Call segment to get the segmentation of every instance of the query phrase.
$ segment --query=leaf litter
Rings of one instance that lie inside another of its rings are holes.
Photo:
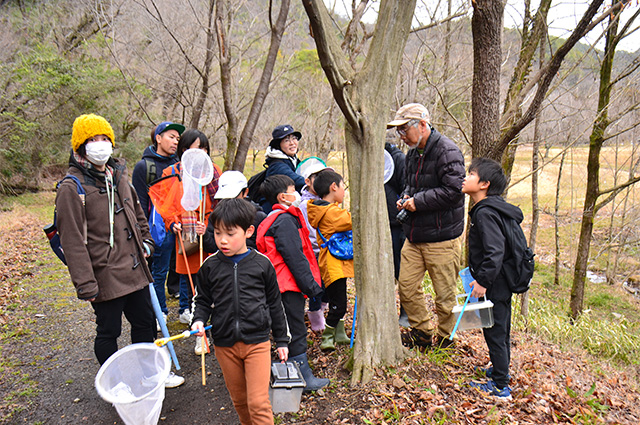
[[[639,424],[640,420],[637,365],[621,369],[607,363],[606,359],[594,359],[581,350],[565,351],[530,334],[519,332],[512,333],[511,374],[512,401],[498,401],[469,387],[468,381],[485,379],[474,372],[474,366],[487,366],[489,358],[481,331],[462,332],[456,348],[443,350],[434,362],[428,354],[413,350],[404,362],[391,370],[377,370],[372,381],[364,385],[350,386],[350,373],[342,367],[348,359],[349,349],[341,346],[333,353],[322,353],[319,348],[320,337],[309,330],[309,359],[318,376],[331,378],[330,387],[303,397],[300,412],[279,414],[276,421],[283,424],[412,424],[438,423],[457,424],[565,424]],[[72,333],[61,332],[58,351],[39,350],[37,345],[21,344],[20,338],[30,339],[29,332],[16,332],[16,328],[28,326],[28,321],[14,321],[11,312],[28,308],[19,296],[21,285],[36,282],[43,272],[42,262],[58,261],[49,250],[41,230],[44,223],[27,213],[18,215],[0,212],[0,265],[0,323],[3,327],[0,350],[28,372],[29,379],[37,383],[39,390],[32,398],[7,396],[17,384],[4,378],[0,381],[0,392],[3,396],[0,408],[0,419],[34,418],[23,409],[39,411],[41,420],[47,423],[119,423],[111,405],[97,401],[92,381],[97,369],[90,349],[94,326],[81,326]],[[193,386],[167,392],[161,423],[234,423],[236,417],[218,369],[211,368],[208,387]],[[56,364],[60,350],[64,351],[72,368],[80,368],[77,386],[80,397],[73,396],[67,404],[46,400],[60,390],[61,383],[52,377],[61,366]],[[49,311],[44,316],[61,315],[51,326],[66,327],[92,321],[90,313],[79,323],[76,312],[83,304],[78,301],[63,312]],[[218,402],[205,408],[182,410],[177,406],[185,397],[193,398],[197,406],[207,405],[203,400],[213,399]],[[189,379],[197,382],[199,362],[192,356],[183,363],[183,372],[195,375]],[[18,356],[7,343],[7,339],[23,347]],[[43,302],[46,298],[29,298],[28,303]],[[89,414],[88,406],[100,412],[98,416]],[[73,408],[77,406],[82,410],[74,417]],[[30,308],[42,311],[48,310],[29,304]],[[104,422],[95,421],[104,416]],[[34,362],[38,367],[29,367]]]

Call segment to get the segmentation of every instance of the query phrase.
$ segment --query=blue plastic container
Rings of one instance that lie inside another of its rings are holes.
[[[461,271],[460,270],[459,275],[462,281],[465,293],[469,294],[468,293],[472,290],[470,285],[474,280],[469,269],[469,267],[467,267]],[[470,297],[469,301],[470,303],[477,302],[479,298],[471,297]]]

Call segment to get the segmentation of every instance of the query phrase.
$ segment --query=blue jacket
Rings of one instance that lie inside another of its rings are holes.
[[[268,166],[266,176],[267,177],[274,175],[285,175],[291,178],[294,182],[296,191],[300,192],[305,185],[305,179],[300,175],[296,174],[295,170],[299,162],[297,156],[291,157],[288,156],[279,150],[268,147],[265,155],[266,159],[265,162]]]

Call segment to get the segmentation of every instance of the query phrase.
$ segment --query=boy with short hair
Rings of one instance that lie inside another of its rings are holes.
[[[321,350],[335,350],[335,344],[348,344],[350,340],[345,331],[344,318],[347,308],[347,291],[346,281],[348,277],[354,277],[353,259],[347,260],[341,260],[333,256],[326,247],[321,247],[319,257],[319,264],[322,274],[322,279],[325,285],[325,292],[329,302],[329,310],[326,320],[326,327],[322,336]],[[314,190],[322,199],[310,202],[307,207],[309,222],[318,231],[318,240],[328,240],[335,233],[348,231],[352,229],[351,213],[338,205],[343,202],[346,188],[344,181],[341,175],[332,170],[325,170],[318,173],[314,182]]]
[[[328,385],[329,380],[315,377],[309,365],[307,355],[307,331],[304,318],[305,295],[310,298],[319,296],[322,292],[319,268],[312,249],[305,223],[299,208],[300,196],[295,190],[295,185],[292,179],[284,175],[275,175],[266,178],[261,187],[261,192],[269,203],[273,205],[271,213],[263,220],[258,229],[257,244],[258,250],[266,255],[274,265],[277,275],[283,304],[291,336],[289,347],[291,360],[297,362],[306,383],[305,392],[314,391]]]
[[[136,163],[132,175],[132,184],[136,191],[142,208],[148,220],[153,206],[148,193],[149,185],[162,176],[164,170],[178,162],[176,155],[179,139],[185,129],[184,125],[166,121],[159,124],[155,129],[151,138],[152,145],[145,148],[141,160]],[[157,248],[150,263],[151,270],[154,282],[154,286],[161,309],[166,319],[168,309],[166,304],[165,285],[169,271],[172,257],[175,253],[175,244],[173,232],[167,232],[162,243],[157,242]]]
[[[211,320],[215,355],[222,370],[226,385],[242,424],[273,424],[273,415],[268,393],[270,376],[271,352],[269,333],[271,329],[280,360],[286,361],[288,357],[288,333],[275,270],[268,258],[247,246],[246,241],[254,231],[255,208],[248,202],[242,199],[225,199],[218,204],[212,213],[218,251],[206,259],[198,272],[197,286],[192,329],[198,331],[198,336],[204,335],[204,324]]]
[[[247,200],[252,205],[256,208],[256,214],[254,222],[254,228],[257,229],[259,225],[266,216],[266,214],[259,205],[248,198],[248,182],[245,176],[240,171],[225,171],[220,177],[218,181],[218,190],[214,196],[215,199],[230,199],[234,198]],[[217,252],[217,248],[214,237],[215,229],[212,216],[210,216],[208,222],[205,234],[203,236],[203,246],[205,251],[210,252]],[[256,250],[256,238],[257,232],[253,232],[252,236],[247,239],[247,246]]]
[[[499,163],[490,159],[482,158],[475,158],[470,165],[468,174],[465,178],[462,187],[462,192],[468,194],[475,204],[470,212],[469,241],[469,266],[473,279],[471,297],[481,297],[485,296],[493,302],[494,327],[484,328],[483,332],[493,366],[483,371],[490,380],[485,383],[470,382],[471,386],[496,397],[510,399],[512,394],[509,385],[511,306],[512,295],[507,282],[503,265],[513,255],[507,248],[503,216],[511,217],[521,224],[523,217],[521,209],[506,202],[501,196],[506,186],[506,178]]]
[[[307,167],[302,175],[305,179],[305,185],[301,192],[301,200],[300,209],[302,213],[309,232],[309,237],[317,260],[320,250],[316,235],[316,231],[310,224],[308,219],[307,206],[309,201],[313,201],[321,199],[314,190],[313,184],[318,173],[326,169],[333,170],[330,168],[318,161],[317,163],[311,166]],[[316,332],[321,332],[325,330],[325,322],[322,296],[314,299],[309,299],[309,307],[307,314],[312,330]]]

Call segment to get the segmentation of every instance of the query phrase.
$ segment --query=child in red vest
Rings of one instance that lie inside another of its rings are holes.
[[[286,175],[274,175],[265,179],[261,186],[260,191],[269,203],[273,205],[272,211],[260,224],[256,241],[258,250],[269,258],[275,268],[291,337],[289,348],[289,358],[298,363],[306,383],[305,392],[314,391],[328,385],[329,379],[316,378],[310,368],[306,353],[307,343],[306,339],[307,331],[304,319],[305,295],[310,298],[318,296],[322,293],[320,272],[308,235],[306,224],[299,208],[300,196],[296,191],[293,180]]]

